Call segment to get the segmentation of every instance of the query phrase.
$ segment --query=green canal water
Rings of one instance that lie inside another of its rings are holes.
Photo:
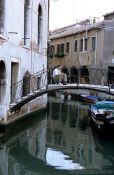
[[[0,175],[74,175],[81,174],[79,175],[92,174],[114,174],[114,140],[109,140],[102,137],[97,134],[89,125],[89,105],[76,102],[72,101],[64,102],[59,99],[53,98],[55,97],[50,97],[47,106],[47,110],[42,112],[36,112],[26,121],[24,121],[22,125],[20,123],[20,129],[18,125],[16,130],[12,130],[10,134],[5,135],[4,139],[0,140]]]

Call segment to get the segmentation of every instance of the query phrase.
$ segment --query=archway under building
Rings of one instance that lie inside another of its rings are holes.
[[[87,66],[82,66],[80,69],[80,75],[81,83],[89,83],[90,79],[89,81],[89,72]]]
[[[109,66],[108,69],[108,84],[110,84],[114,83],[114,67],[113,66]]]
[[[0,117],[3,117],[4,113],[5,115],[5,110],[6,104],[5,103],[6,89],[6,68],[5,64],[3,60],[1,60],[0,63]]]

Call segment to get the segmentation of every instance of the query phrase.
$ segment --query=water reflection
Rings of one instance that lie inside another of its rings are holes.
[[[51,148],[47,148],[46,159],[47,164],[48,164],[52,166],[56,167],[56,169],[72,170],[75,169],[83,169],[83,167],[81,167],[78,163],[74,163],[73,160],[70,160],[70,156],[65,155],[62,151],[56,150]]]
[[[12,137],[8,139],[9,135],[7,135],[7,141],[4,142],[0,141],[0,175],[34,175],[38,174],[43,175],[51,175],[84,174],[114,174],[114,141],[108,141],[100,137],[89,126],[88,116],[89,110],[89,106],[80,104],[79,102],[70,101],[66,103],[61,103],[58,99],[50,98],[48,105],[48,111],[40,114],[38,113],[32,116],[32,120],[26,122],[26,126],[27,127],[23,126],[18,133],[14,132]]]

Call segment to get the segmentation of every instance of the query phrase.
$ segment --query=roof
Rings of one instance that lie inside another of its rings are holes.
[[[49,38],[52,39],[60,38],[65,37],[79,33],[90,30],[100,28],[98,29],[103,29],[107,23],[111,21],[109,19],[108,21],[104,21],[90,24],[86,24],[78,23],[71,25],[61,28],[57,29],[53,31],[50,31],[50,35]]]
[[[113,12],[107,13],[104,15],[104,17],[112,15],[114,15],[114,10]]]

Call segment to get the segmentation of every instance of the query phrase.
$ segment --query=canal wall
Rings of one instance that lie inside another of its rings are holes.
[[[29,116],[29,118],[32,117],[32,113],[36,112],[37,111],[45,110],[47,106],[47,95],[43,95],[43,96],[37,98],[29,102],[23,106],[22,106],[20,110],[16,111],[13,113],[8,115],[8,118],[5,120],[1,120],[0,123],[0,132],[8,132],[15,128],[15,124],[22,125],[24,120],[28,118]]]

